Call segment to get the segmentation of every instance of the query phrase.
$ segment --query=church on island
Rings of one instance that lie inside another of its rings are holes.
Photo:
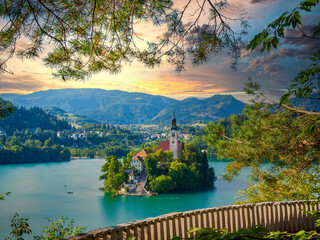
[[[171,122],[171,126],[169,134],[169,140],[163,141],[159,144],[156,150],[160,150],[161,149],[164,151],[168,151],[168,150],[173,152],[173,159],[178,159],[179,157],[180,146],[180,142],[178,139],[179,135],[178,134],[178,129],[176,123],[175,112],[173,108],[173,114]],[[131,159],[130,165],[136,169],[140,172],[144,172],[145,167],[144,163],[145,157],[150,153],[144,149],[137,154],[133,156],[132,157],[132,161]]]
[[[178,139],[178,129],[176,123],[175,112],[173,108],[173,114],[171,122],[171,126],[169,134],[169,140],[163,141],[160,143],[156,150],[158,150],[162,149],[163,151],[167,151],[169,150],[173,152],[173,159],[178,159],[179,157],[180,146],[180,142]]]

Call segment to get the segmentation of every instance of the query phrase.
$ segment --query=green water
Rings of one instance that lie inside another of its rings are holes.
[[[218,179],[215,183],[215,188],[211,190],[184,194],[167,194],[145,197],[125,196],[117,197],[113,197],[98,190],[98,187],[104,185],[97,179],[100,174],[100,169],[104,161],[101,159],[82,159],[69,162],[57,163],[6,165],[0,166],[0,194],[12,190],[12,194],[4,201],[0,201],[0,240],[7,236],[10,230],[10,220],[16,211],[23,217],[28,217],[34,234],[39,233],[42,225],[46,224],[45,217],[51,218],[58,217],[59,212],[68,217],[76,220],[76,225],[86,226],[88,230],[105,227],[136,220],[140,220],[148,217],[152,217],[172,212],[177,212],[217,206],[227,205],[235,201],[233,198],[238,190],[244,188],[247,184],[247,173],[244,173],[230,183],[223,182],[220,177],[227,163],[221,162],[209,162],[210,166],[214,167]],[[68,194],[68,192],[73,192],[73,194]]]

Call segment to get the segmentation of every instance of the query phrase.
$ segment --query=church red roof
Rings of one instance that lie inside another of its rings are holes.
[[[164,151],[170,150],[170,145],[169,140],[165,140],[167,141],[161,141],[161,142],[158,146],[156,150],[156,151],[162,149]],[[178,149],[180,150],[180,140],[179,143]]]
[[[167,141],[161,141],[161,142],[157,148],[156,151],[162,149],[164,151],[170,150],[170,147],[169,140],[165,140]]]

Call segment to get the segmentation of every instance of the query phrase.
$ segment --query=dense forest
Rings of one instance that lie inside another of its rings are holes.
[[[67,121],[63,120],[59,120],[54,116],[45,112],[45,111],[38,107],[32,107],[28,109],[23,107],[19,107],[15,109],[13,114],[7,115],[4,119],[0,119],[0,125],[9,135],[13,135],[13,134],[16,129],[20,130],[25,129],[34,129],[39,128],[43,129],[56,131],[66,129],[70,129],[71,127]]]
[[[127,155],[132,147],[136,147],[140,145],[142,141],[140,134],[133,133],[129,130],[108,124],[86,124],[77,129],[73,128],[64,120],[60,120],[39,108],[35,107],[28,109],[20,107],[15,109],[14,113],[9,115],[5,118],[0,120],[0,164],[25,163],[50,162],[57,161],[66,161],[70,160],[70,156],[75,157],[88,157],[114,155],[121,157]]]
[[[130,130],[109,124],[85,124],[80,129],[86,132],[86,139],[80,139],[75,142],[80,147],[71,147],[70,149],[72,157],[83,157],[104,156],[108,156],[113,155],[119,157],[125,156],[129,153],[132,148],[137,148],[142,144],[143,140],[140,134],[131,132]]]
[[[0,164],[8,164],[31,163],[54,162],[70,161],[70,152],[67,148],[63,148],[59,145],[51,145],[49,140],[44,144],[37,140],[28,140],[24,143],[20,142],[17,138],[12,138],[0,151]]]

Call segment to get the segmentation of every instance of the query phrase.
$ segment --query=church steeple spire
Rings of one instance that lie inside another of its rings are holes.
[[[173,159],[178,159],[179,155],[179,148],[178,133],[178,129],[176,124],[175,111],[173,107],[173,110],[171,124],[171,129],[169,135],[169,148],[173,153]]]
[[[175,115],[175,111],[173,107],[173,113],[171,123],[171,130],[177,130],[176,121]]]

